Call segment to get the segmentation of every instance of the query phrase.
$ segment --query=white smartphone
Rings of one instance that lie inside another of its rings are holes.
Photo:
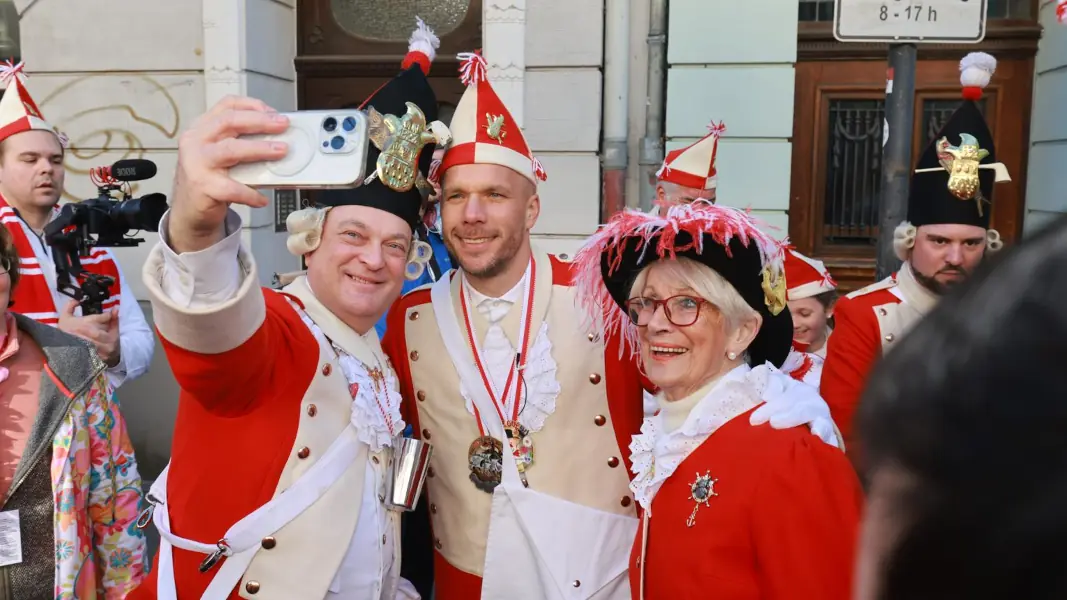
[[[320,189],[357,187],[364,182],[368,147],[368,121],[365,113],[357,109],[339,109],[335,110],[315,110],[284,113],[289,119],[289,128],[281,134],[241,136],[242,139],[280,141],[288,143],[288,154],[281,160],[238,164],[228,171],[231,178],[250,187],[273,189]]]

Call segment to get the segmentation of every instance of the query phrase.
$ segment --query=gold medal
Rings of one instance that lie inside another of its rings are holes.
[[[490,436],[480,436],[474,440],[470,446],[468,455],[471,480],[477,488],[487,493],[492,493],[495,487],[501,483],[503,460],[503,446],[502,442]]]
[[[695,524],[697,512],[701,504],[708,506],[711,498],[718,495],[714,490],[714,486],[718,480],[711,477],[710,472],[706,472],[703,476],[697,473],[696,478],[690,485],[690,500],[694,501],[695,505],[693,511],[686,521],[687,527],[693,527]]]

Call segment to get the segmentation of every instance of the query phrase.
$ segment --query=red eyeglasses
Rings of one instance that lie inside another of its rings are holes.
[[[688,327],[695,323],[699,317],[702,306],[709,303],[704,299],[687,295],[678,295],[660,300],[645,297],[637,297],[627,300],[625,304],[629,318],[635,325],[643,327],[649,324],[658,308],[662,306],[667,320],[672,324],[678,327]]]

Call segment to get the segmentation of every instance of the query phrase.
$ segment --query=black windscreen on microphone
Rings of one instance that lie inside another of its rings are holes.
[[[110,173],[111,177],[119,181],[127,182],[147,180],[153,177],[157,174],[157,165],[148,159],[126,159],[115,162],[110,168]]]

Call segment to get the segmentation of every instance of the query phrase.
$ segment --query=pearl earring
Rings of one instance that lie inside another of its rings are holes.
[[[732,361],[736,359],[738,355],[734,352],[728,352],[727,355],[728,359]]]

